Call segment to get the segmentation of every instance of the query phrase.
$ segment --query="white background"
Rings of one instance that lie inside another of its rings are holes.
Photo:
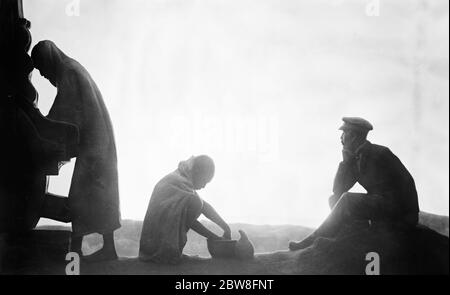
[[[126,0],[24,0],[25,15],[32,23],[33,44],[44,39],[53,40],[63,51],[86,67],[100,88],[113,121],[118,151],[122,218],[143,219],[154,184],[162,177],[176,168],[179,161],[198,154],[209,154],[216,161],[216,177],[199,195],[214,205],[227,221],[261,224],[297,224],[316,226],[328,213],[327,199],[331,192],[333,178],[341,155],[338,129],[342,116],[363,116],[374,124],[374,129],[368,137],[372,142],[388,146],[403,162],[415,178],[422,211],[448,215],[449,95],[448,0],[398,0],[394,1],[334,0],[283,1],[273,0]],[[57,91],[35,71],[33,81],[40,94],[39,107],[46,115]],[[73,164],[62,168],[60,176],[52,178],[50,190],[67,195]]]

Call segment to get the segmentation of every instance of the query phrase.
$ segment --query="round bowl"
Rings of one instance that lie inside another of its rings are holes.
[[[208,250],[210,254],[213,258],[231,258],[235,256],[235,252],[236,240],[208,240],[207,243]]]

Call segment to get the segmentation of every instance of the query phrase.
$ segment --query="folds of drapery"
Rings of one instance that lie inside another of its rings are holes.
[[[187,178],[178,170],[163,178],[156,186],[152,194],[144,222],[141,235],[139,256],[141,260],[162,263],[170,263],[174,264],[179,262],[182,256],[182,251],[187,241],[187,231],[189,230],[187,218],[188,205],[191,198],[198,198],[198,196]]]

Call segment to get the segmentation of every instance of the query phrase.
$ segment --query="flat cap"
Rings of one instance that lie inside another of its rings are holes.
[[[345,122],[344,123],[339,129],[340,130],[356,130],[368,132],[368,131],[373,130],[373,128],[372,124],[368,121],[362,118],[358,117],[344,117],[341,119]]]

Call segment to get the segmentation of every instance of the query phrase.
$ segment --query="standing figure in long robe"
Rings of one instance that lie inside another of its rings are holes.
[[[139,258],[144,261],[174,264],[179,263],[183,257],[182,251],[187,241],[187,232],[191,229],[210,240],[225,239],[231,239],[231,231],[228,225],[210,204],[200,198],[196,191],[205,187],[212,180],[214,173],[214,163],[210,157],[202,155],[180,162],[177,169],[158,182],[153,191],[144,221],[140,241]],[[224,233],[221,237],[212,232],[196,219],[202,214],[223,229]]]
[[[72,235],[71,250],[80,254],[83,236],[93,233],[103,234],[103,248],[95,253],[84,258],[93,261],[117,259],[114,241],[114,231],[120,227],[120,218],[117,161],[115,142],[111,120],[101,94],[96,84],[84,67],[76,61],[66,55],[51,41],[41,41],[32,49],[32,58],[35,66],[46,79],[57,88],[57,95],[47,117],[51,119],[75,124],[79,129],[80,140],[68,198],[70,217],[72,224]]]

